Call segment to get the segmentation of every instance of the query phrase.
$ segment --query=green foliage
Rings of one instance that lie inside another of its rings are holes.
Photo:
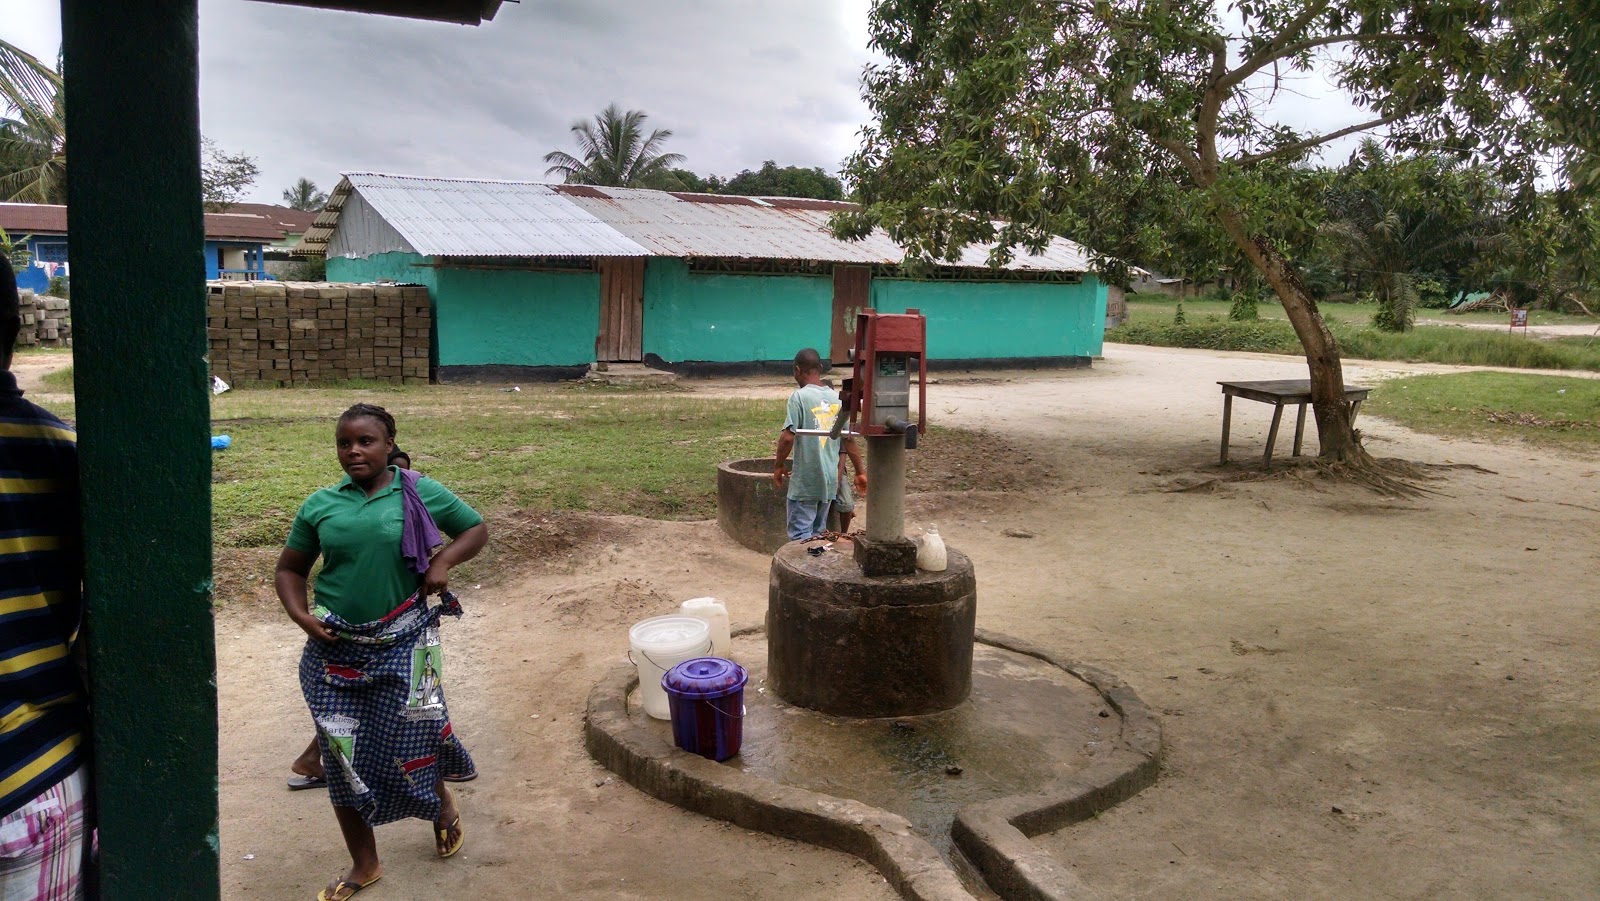
[[[1209,317],[1202,322],[1191,324],[1175,321],[1169,325],[1133,320],[1106,333],[1106,340],[1118,343],[1259,353],[1296,354],[1301,353],[1299,342],[1288,323],[1280,320],[1263,320],[1251,323],[1226,322],[1217,317]]]
[[[712,175],[702,177],[686,169],[673,169],[670,174],[681,190],[698,192],[745,196],[768,196],[842,200],[844,195],[842,182],[819,167],[779,166],[773,160],[766,160],[759,171],[744,170],[729,178]]]
[[[1479,271],[1483,254],[1503,239],[1510,192],[1490,169],[1437,154],[1408,156],[1390,155],[1373,140],[1366,140],[1337,173],[1325,194],[1330,220],[1322,227],[1323,234],[1346,273],[1346,282],[1372,292],[1379,307],[1373,325],[1384,330],[1403,331],[1411,326],[1413,308],[1423,303],[1423,290],[1417,281],[1425,273],[1435,274],[1436,294],[1470,285],[1469,274]]]
[[[1501,332],[1438,326],[1420,326],[1402,334],[1335,323],[1333,329],[1342,353],[1352,358],[1514,368],[1600,371],[1600,342],[1588,343],[1586,338],[1569,341],[1545,341]],[[1199,323],[1162,325],[1138,318],[1106,333],[1107,341],[1132,344],[1300,355],[1304,353],[1290,325],[1282,319],[1265,319],[1254,322],[1232,322],[1210,317]]]
[[[318,282],[326,280],[326,259],[322,255],[293,261],[285,268],[279,278],[284,281],[297,281]]]
[[[1183,304],[1180,300],[1176,306],[1172,321],[1173,326],[1181,326],[1186,324],[1187,319]]]
[[[282,192],[282,199],[290,208],[301,211],[320,211],[326,204],[328,200],[328,195],[318,189],[314,182],[303,177],[297,180],[293,185]]]
[[[797,166],[778,167],[774,161],[766,160],[758,171],[744,170],[726,181],[720,190],[723,194],[754,196],[772,196],[840,200],[844,197],[842,182],[819,167],[806,168]]]
[[[1412,278],[1412,285],[1417,297],[1416,304],[1417,308],[1432,309],[1447,309],[1455,296],[1446,289],[1442,281],[1435,278],[1424,276]]]
[[[55,276],[49,279],[49,283],[46,292],[47,295],[61,298],[70,299],[70,286],[69,279],[65,276]]]
[[[1260,320],[1257,295],[1253,292],[1243,291],[1235,294],[1228,313],[1228,320],[1239,322],[1251,322]]]
[[[25,236],[13,240],[4,229],[0,227],[0,255],[8,259],[16,271],[20,271],[30,264],[31,255],[27,249]]]
[[[1600,445],[1600,380],[1559,376],[1479,372],[1443,375],[1425,375],[1380,382],[1369,397],[1367,410],[1412,429],[1451,436],[1525,441],[1544,446],[1561,447],[1591,453]]]
[[[672,168],[669,173],[672,189],[689,192],[706,193],[717,193],[721,186],[721,181],[716,175],[708,176],[703,178],[692,171],[684,168]]]
[[[644,131],[647,114],[638,110],[622,111],[614,102],[589,121],[576,121],[570,129],[582,156],[576,157],[560,150],[545,154],[544,161],[550,164],[545,175],[561,175],[566,183],[622,187],[682,189],[682,185],[675,176],[677,166],[685,158],[680,154],[663,152],[664,143],[674,134],[670,129],[655,129],[646,137]]]
[[[64,203],[66,190],[65,121],[59,64],[53,68],[7,42],[0,40],[0,200],[37,203]]]
[[[246,190],[254,184],[259,174],[259,167],[254,157],[242,154],[232,154],[223,150],[212,139],[202,137],[201,158],[201,180],[202,200],[207,211],[221,212],[240,200]]]
[[[1560,0],[1257,0],[1228,4],[1110,0],[1046,3],[1030,0],[877,0],[868,21],[872,46],[882,59],[864,74],[864,95],[875,117],[844,169],[864,209],[834,217],[836,235],[859,238],[880,225],[915,258],[949,261],[972,244],[992,244],[990,262],[1004,264],[1019,247],[1037,251],[1054,235],[1067,235],[1100,254],[1095,265],[1111,283],[1126,284],[1125,261],[1183,257],[1185,242],[1223,234],[1283,303],[1314,323],[1321,319],[1295,264],[1318,230],[1321,205],[1306,197],[1303,164],[1314,150],[1349,134],[1380,130],[1394,147],[1457,149],[1492,165],[1521,192],[1532,192],[1550,157],[1564,169],[1578,141],[1592,147],[1600,128],[1579,137],[1577,126],[1594,122],[1600,66],[1569,61],[1561,45],[1593,46],[1594,16],[1557,12]],[[1337,96],[1363,110],[1349,128],[1309,132],[1282,117],[1290,105],[1272,102],[1281,86],[1312,77],[1330,80]],[[1308,363],[1327,383],[1338,384],[1338,352],[1320,328],[1303,329]],[[1319,410],[1319,423],[1346,425],[1346,432],[1320,435],[1325,456],[1353,459],[1356,440],[1339,408]],[[1569,99],[1586,112],[1555,111],[1545,99]],[[1176,217],[1181,226],[1168,231],[1161,217]],[[1198,256],[1219,258],[1202,244]]]

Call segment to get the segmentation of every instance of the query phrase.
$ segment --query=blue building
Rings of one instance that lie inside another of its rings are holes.
[[[12,242],[28,251],[30,264],[17,270],[18,287],[44,294],[53,276],[69,276],[68,264],[67,207],[59,205],[0,203],[0,226]],[[205,218],[206,279],[260,280],[269,278],[264,265],[264,248],[284,239],[284,230],[273,221],[263,216],[245,213],[206,213]]]

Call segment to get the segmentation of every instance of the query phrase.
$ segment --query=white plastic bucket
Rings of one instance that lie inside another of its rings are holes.
[[[669,615],[649,618],[634,625],[629,631],[630,659],[638,669],[641,702],[645,713],[656,719],[670,720],[670,712],[667,695],[661,684],[663,676],[677,664],[690,659],[707,655],[711,649],[710,626],[706,620],[686,615]]]

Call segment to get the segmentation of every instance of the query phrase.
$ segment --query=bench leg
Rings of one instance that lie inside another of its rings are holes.
[[[1228,462],[1232,399],[1232,395],[1225,393],[1222,427],[1220,455],[1220,461],[1223,465]]]
[[[1356,400],[1351,403],[1349,416],[1351,424],[1353,425],[1356,419],[1362,401]]]
[[[1283,405],[1274,405],[1274,412],[1267,440],[1263,462],[1263,466],[1269,466],[1282,417]]]
[[[1302,454],[1303,439],[1307,405],[1304,402],[1298,405],[1298,410],[1293,451],[1293,456],[1298,457]]]

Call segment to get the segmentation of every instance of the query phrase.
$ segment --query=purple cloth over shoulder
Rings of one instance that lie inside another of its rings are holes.
[[[443,538],[436,524],[421,498],[416,486],[420,473],[401,468],[398,472],[401,480],[403,523],[401,541],[401,553],[408,567],[418,575],[426,573],[429,567],[432,551],[443,543]]]

